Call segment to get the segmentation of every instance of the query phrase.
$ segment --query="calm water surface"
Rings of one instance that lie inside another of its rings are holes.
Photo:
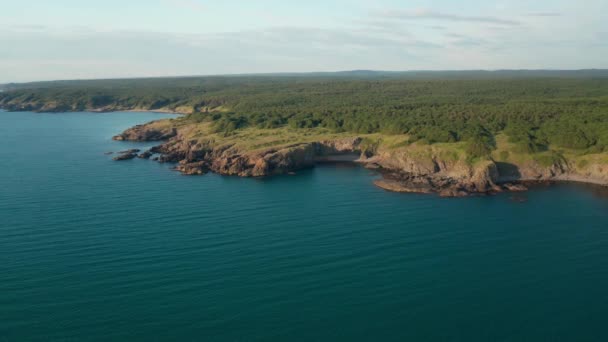
[[[186,177],[170,170],[170,166],[142,160],[114,162],[102,153],[149,145],[111,141],[109,137],[132,125],[167,116],[153,113],[72,114],[41,114],[0,112],[0,341],[58,340],[79,341],[107,340],[254,341],[608,341],[608,199],[595,189],[571,185],[539,188],[524,195],[528,202],[513,201],[511,194],[463,199],[441,199],[433,196],[392,194],[373,187],[373,175],[363,168],[326,166],[288,176],[259,180],[216,176]]]

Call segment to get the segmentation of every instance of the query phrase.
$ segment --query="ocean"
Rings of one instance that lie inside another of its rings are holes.
[[[112,136],[133,125],[168,116],[156,113],[69,113],[47,114],[1,112],[0,117],[0,341],[372,341],[608,341],[608,195],[605,189],[572,184],[536,187],[527,193],[447,199],[431,195],[389,193],[371,184],[377,173],[349,164],[326,164],[290,175],[259,179],[249,179],[216,175],[184,176],[171,170],[172,165],[137,159],[115,163],[105,152],[148,147],[155,144],[111,141]]]

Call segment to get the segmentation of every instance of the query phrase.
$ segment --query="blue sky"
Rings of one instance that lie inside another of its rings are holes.
[[[244,73],[328,71],[359,69],[399,70],[511,69],[532,68],[570,69],[589,68],[608,68],[608,22],[603,17],[608,11],[608,0],[539,0],[465,1],[429,0],[305,0],[222,0],[104,0],[0,0],[0,83],[38,80]]]

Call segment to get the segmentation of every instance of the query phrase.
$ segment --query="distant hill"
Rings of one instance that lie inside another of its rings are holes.
[[[436,80],[440,79],[461,80],[469,79],[476,80],[507,79],[548,78],[586,79],[603,78],[608,78],[608,69],[583,69],[579,70],[492,70],[428,71],[423,70],[417,71],[391,71],[357,70],[330,72],[291,73],[269,73],[197,76],[138,78],[111,79],[71,80],[43,81],[39,82],[0,84],[0,89],[17,89],[40,88],[71,86],[118,86],[125,87],[142,84],[156,84],[164,86],[192,86],[207,82],[211,80],[215,81],[223,79],[230,83],[235,81],[239,83],[249,80],[256,81],[263,80],[308,79],[367,79]]]
[[[483,70],[479,70],[433,71],[429,70],[409,71],[387,71],[359,70],[332,72],[309,73],[299,74],[303,76],[318,76],[368,78],[383,78],[387,77],[391,78],[420,79],[491,79],[510,78],[602,78],[608,77],[608,69],[583,69],[581,70]]]

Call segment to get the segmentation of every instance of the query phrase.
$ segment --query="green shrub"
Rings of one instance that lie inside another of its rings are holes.
[[[499,157],[501,161],[508,161],[510,154],[508,151],[504,151],[504,150],[500,152]]]
[[[537,162],[542,166],[545,167],[549,167],[563,163],[565,159],[561,153],[556,151],[550,151],[548,152],[534,155],[533,159]]]

